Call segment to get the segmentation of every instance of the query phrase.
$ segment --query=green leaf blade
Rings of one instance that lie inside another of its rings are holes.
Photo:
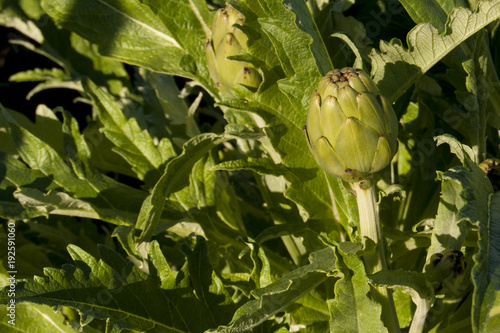
[[[254,328],[307,294],[327,278],[327,274],[334,270],[335,266],[335,258],[333,254],[333,248],[328,247],[312,253],[310,257],[310,264],[298,268],[284,275],[278,280],[271,284],[263,288],[254,290],[252,294],[258,299],[249,301],[236,311],[231,322],[228,326],[221,326],[216,330],[212,330],[209,332],[225,333],[229,333],[246,331]]]
[[[336,250],[337,262],[337,268],[343,276],[335,285],[335,298],[328,300],[328,304],[331,316],[330,323],[330,331],[334,331],[340,327],[345,332],[388,332],[380,318],[382,311],[381,305],[376,303],[369,299],[367,295],[370,290],[363,263],[357,255],[345,253],[339,249]]]
[[[500,303],[500,248],[499,244],[500,234],[500,191],[489,196],[489,219],[479,222],[479,252],[473,257],[475,264],[472,273],[472,277],[475,288],[473,300],[472,319],[474,329],[478,332],[488,332],[492,329],[497,328],[500,321],[499,315]]]
[[[407,35],[407,43],[410,49],[405,49],[399,40],[393,40],[389,43],[381,42],[379,46],[381,51],[374,51],[369,55],[372,59],[372,70],[371,74],[378,86],[382,94],[386,96],[391,102],[395,102],[417,79],[461,43],[487,25],[500,17],[500,0],[481,1],[477,11],[473,13],[469,10],[462,8],[455,9],[449,18],[449,22],[446,26],[446,34],[442,35],[429,23],[419,24]]]
[[[115,145],[114,150],[124,158],[131,166],[141,180],[145,180],[149,184],[154,184],[161,175],[161,168],[164,161],[162,156],[150,135],[147,131],[140,128],[137,122],[134,118],[127,119],[121,110],[117,102],[112,99],[110,95],[105,92],[87,79],[83,84],[85,90],[90,96],[94,102],[99,113],[99,118],[104,125],[103,131],[106,135]]]
[[[16,290],[16,302],[27,302],[50,305],[57,308],[68,306],[76,309],[81,313],[82,323],[87,324],[96,319],[107,319],[107,332],[120,332],[126,329],[154,332],[201,332],[212,326],[205,319],[211,316],[209,311],[220,314],[225,305],[231,307],[233,303],[222,285],[219,293],[222,297],[223,302],[211,302],[209,309],[202,300],[196,298],[190,286],[190,275],[188,269],[183,269],[183,277],[179,280],[171,270],[158,271],[154,266],[150,266],[152,274],[148,274],[139,270],[134,264],[126,260],[113,250],[104,246],[98,247],[102,259],[98,261],[86,252],[72,244],[68,250],[76,265],[64,265],[62,269],[48,268],[44,270],[45,277],[36,277],[32,280],[18,282]],[[218,281],[210,274],[206,276],[199,276],[200,282],[207,286]],[[0,293],[0,299],[4,303],[11,299],[7,296],[8,288],[4,288]],[[158,255],[164,260],[157,243],[153,242],[151,250]],[[159,287],[160,279],[157,274],[171,283]],[[199,248],[199,255],[206,256],[206,248]],[[210,288],[205,296],[212,297],[214,290]],[[222,324],[219,317],[212,325]]]

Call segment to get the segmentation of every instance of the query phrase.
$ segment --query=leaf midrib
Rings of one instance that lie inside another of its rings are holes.
[[[168,42],[173,46],[181,50],[183,50],[181,46],[178,44],[176,40],[169,36],[146,24],[145,23],[138,20],[124,12],[119,10],[118,8],[114,7],[105,1],[103,0],[95,0],[98,2],[107,7],[126,18],[138,25],[142,27]]]

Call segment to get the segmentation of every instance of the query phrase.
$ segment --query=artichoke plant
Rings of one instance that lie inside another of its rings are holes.
[[[304,130],[311,151],[321,168],[332,175],[352,183],[357,199],[359,215],[360,237],[364,245],[367,239],[371,239],[377,245],[377,253],[364,256],[367,273],[372,274],[388,268],[386,260],[384,240],[380,224],[373,182],[368,181],[372,174],[388,166],[397,150],[398,121],[389,101],[381,95],[373,80],[363,70],[347,67],[330,71],[319,83],[317,89],[313,92]],[[390,332],[399,332],[399,327],[397,315],[392,295],[392,291],[383,286],[373,287],[372,295],[382,306],[382,319]]]
[[[327,172],[332,175],[351,182],[359,182],[369,177],[374,173],[383,169],[390,163],[397,150],[397,142],[398,122],[392,107],[386,98],[382,96],[372,79],[361,69],[346,68],[333,70],[320,80],[318,87],[313,93],[307,118],[307,123],[304,128],[311,151],[319,165]]]
[[[225,8],[218,10],[215,14],[212,31],[212,39],[206,39],[205,46],[208,68],[211,76],[220,91],[230,97],[234,97],[230,89],[236,84],[240,84],[252,88],[257,88],[263,79],[258,72],[251,64],[235,60],[227,59],[232,56],[241,55],[243,50],[247,50],[247,45],[248,37],[236,25],[242,26],[244,22],[244,16],[228,4]]]

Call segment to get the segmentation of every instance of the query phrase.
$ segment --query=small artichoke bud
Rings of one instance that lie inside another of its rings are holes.
[[[319,82],[318,87],[313,93],[307,118],[307,123],[304,129],[311,151],[319,165],[329,174],[350,182],[360,182],[388,166],[397,150],[398,121],[392,107],[386,98],[382,96],[373,80],[361,69],[346,68],[332,70]]]
[[[207,39],[205,43],[205,48],[209,73],[220,91],[230,97],[234,97],[230,89],[236,84],[240,84],[255,89],[260,85],[262,79],[259,73],[251,64],[235,60],[228,59],[228,57],[240,55],[247,49],[247,44],[248,38],[235,24],[242,26],[244,24],[244,16],[228,4],[224,9],[219,9],[215,15],[212,31],[212,39]]]
[[[465,270],[467,266],[463,253],[455,249],[447,250],[441,253],[436,253],[431,256],[430,263],[425,266],[425,273],[427,276],[436,293],[445,293],[449,288],[459,284],[464,275]]]
[[[491,183],[495,192],[499,191],[500,189],[500,160],[495,158],[489,158],[479,164],[479,167],[484,171]]]

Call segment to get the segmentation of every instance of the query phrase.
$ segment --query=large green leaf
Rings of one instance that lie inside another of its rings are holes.
[[[222,326],[210,332],[222,333],[227,332],[243,332],[254,328],[279,312],[291,305],[325,280],[329,274],[335,269],[335,258],[333,248],[329,247],[310,254],[310,264],[303,266],[283,275],[280,279],[263,288],[252,291],[252,293],[256,299],[247,302],[236,311],[231,322],[228,326]]]
[[[460,44],[490,23],[500,18],[500,0],[481,1],[477,11],[473,13],[469,10],[464,8],[457,8],[452,12],[446,25],[446,33],[442,35],[429,23],[418,24],[408,35],[407,40],[408,49],[404,48],[400,40],[394,39],[389,43],[381,42],[379,46],[380,51],[373,51],[370,55],[372,59],[372,76],[383,94],[392,102],[396,101],[417,79]]]
[[[67,320],[61,311],[55,312],[50,306],[27,303],[15,304],[15,318],[13,321],[8,315],[8,310],[6,306],[0,307],[0,315],[2,316],[2,320],[0,323],[0,329],[4,332],[31,332],[35,330],[39,332],[50,332],[73,333],[79,332],[79,330],[66,324]]]
[[[204,40],[209,33],[207,26],[210,17],[206,5],[201,1],[176,1],[100,0],[82,1],[68,0],[62,1],[44,0],[41,3],[44,10],[57,24],[70,30],[98,45],[101,54],[112,57],[153,70],[195,79],[208,89],[215,92],[215,85],[209,79],[205,56],[202,57]]]
[[[463,166],[457,166],[445,172],[439,172],[438,176],[441,180],[441,195],[431,240],[431,244],[428,251],[427,258],[428,262],[432,255],[450,249],[460,249],[463,245],[464,240],[467,235],[467,227],[468,223],[478,224],[488,220],[488,197],[493,191],[490,181],[479,167],[471,161],[469,156],[464,153],[464,149],[468,148],[466,151],[471,151],[467,146],[463,146],[456,140],[448,141],[453,144],[452,149],[456,149],[461,152]],[[442,136],[437,143],[446,142]]]
[[[473,302],[472,321],[475,332],[492,332],[496,330],[500,327],[500,191],[490,195],[488,200],[489,214],[488,219],[480,221],[479,225],[479,251],[474,257],[475,265],[473,269],[472,275],[475,288]]]
[[[85,80],[83,84],[85,90],[91,97],[98,111],[99,119],[104,124],[103,131],[108,138],[116,146],[112,149],[123,157],[131,166],[133,171],[137,174],[138,178],[145,181],[148,185],[152,185],[160,178],[163,165],[168,159],[175,156],[175,152],[170,142],[167,138],[163,138],[158,145],[154,144],[153,139],[146,129],[139,128],[138,119],[125,117],[121,107],[112,97],[89,80]]]
[[[240,133],[226,133],[218,135],[213,133],[205,133],[192,138],[184,144],[182,153],[178,156],[170,160],[166,166],[163,174],[155,185],[151,194],[147,197],[142,206],[136,224],[136,228],[142,231],[139,241],[148,241],[154,234],[165,204],[165,200],[169,195],[182,189],[188,185],[188,181],[192,168],[197,161],[213,148],[219,144],[229,140],[238,138],[257,139],[260,135]]]
[[[157,243],[153,241],[149,253],[152,263],[149,267],[150,274],[141,271],[114,251],[104,246],[98,247],[102,259],[98,261],[80,248],[71,245],[67,248],[74,261],[74,265],[64,265],[62,269],[48,268],[44,269],[45,277],[36,277],[32,280],[18,282],[16,288],[16,302],[28,301],[37,304],[44,304],[59,308],[67,306],[77,309],[82,317],[81,322],[85,325],[96,319],[107,319],[106,332],[120,332],[125,329],[130,329],[153,332],[199,332],[227,321],[234,310],[234,306],[227,292],[213,271],[208,261],[206,242],[199,236],[192,246],[183,246],[188,262],[181,271],[175,272],[171,271]],[[10,300],[7,294],[8,289],[3,289],[0,293],[0,298],[4,304]]]
[[[46,202],[48,211],[58,207],[49,206],[57,202],[64,205],[58,208],[78,207],[81,211],[85,205],[80,201],[73,201],[70,196],[90,203],[101,219],[118,224],[131,224],[135,221],[139,207],[146,196],[144,192],[117,182],[106,176],[87,170],[89,172],[78,172],[78,168],[74,170],[69,167],[62,156],[65,156],[64,152],[59,153],[47,143],[18,123],[16,113],[3,108],[1,115],[2,121],[8,123],[17,151],[26,164],[39,175],[43,175],[45,181],[33,184],[44,186],[35,191],[30,192],[36,196],[32,198],[38,203],[33,206],[38,207],[40,202]],[[61,195],[54,194],[46,196],[42,195],[40,191],[46,192],[46,185],[51,185],[52,189],[56,187],[63,189],[68,193]],[[65,150],[68,157],[78,160],[78,149],[66,146]],[[28,187],[32,184],[26,184],[22,179],[12,180],[16,186],[21,185]],[[21,192],[20,197],[28,203],[34,203],[25,196],[29,191]],[[75,127],[75,134],[80,135],[77,127]],[[16,172],[15,177],[23,176]],[[63,131],[59,125],[59,134]],[[26,208],[34,208],[28,204]],[[80,145],[84,144],[81,137]],[[87,210],[88,214],[92,215],[92,212]],[[97,217],[95,216],[84,215],[90,217]],[[76,126],[76,122],[72,124]]]
[[[263,31],[272,48],[257,44],[251,52],[262,59],[279,59],[280,70],[275,66],[271,68],[264,68],[264,81],[258,93],[254,95],[238,91],[248,100],[244,103],[234,101],[225,101],[224,105],[236,110],[255,113],[264,118],[267,124],[263,129],[276,152],[274,162],[281,162],[276,167],[269,163],[261,164],[261,168],[269,168],[265,173],[276,174],[287,168],[289,185],[286,190],[285,196],[303,208],[303,218],[309,220],[317,230],[327,231],[338,235],[340,228],[334,223],[339,220],[345,228],[351,223],[357,220],[357,210],[354,198],[348,196],[339,180],[329,176],[319,168],[309,150],[302,129],[306,122],[307,111],[311,94],[323,74],[332,67],[324,47],[319,44],[321,38],[304,3],[300,1],[289,1],[284,4],[280,1],[261,1],[237,5],[246,17],[258,16],[257,20],[249,21],[248,25],[256,30]],[[310,27],[305,34],[304,27]]]
[[[442,61],[449,67],[447,74],[449,81],[456,89],[456,98],[468,112],[462,112],[454,107],[449,107],[444,118],[451,121],[451,125],[463,133],[476,153],[473,159],[478,163],[486,158],[486,123],[492,116],[496,118],[500,108],[500,84],[491,57],[486,36],[486,29],[482,29],[477,34],[461,43],[458,47],[454,48]],[[402,1],[404,5],[416,24],[430,22],[438,29],[441,35],[444,31],[444,27],[447,22],[447,15],[451,15],[453,7],[468,7],[464,0],[456,0],[454,6],[450,6],[450,2],[430,0],[424,4],[411,1]],[[498,127],[496,119],[492,125]],[[489,105],[490,100],[494,105]]]
[[[368,296],[370,289],[362,260],[355,254],[343,251],[339,248],[335,250],[337,258],[336,265],[338,270],[342,275],[341,279],[335,283],[335,298],[328,300],[328,304],[331,316],[330,323],[330,331],[332,332],[341,326],[343,332],[388,332],[381,319],[382,308],[381,305],[369,299]]]

